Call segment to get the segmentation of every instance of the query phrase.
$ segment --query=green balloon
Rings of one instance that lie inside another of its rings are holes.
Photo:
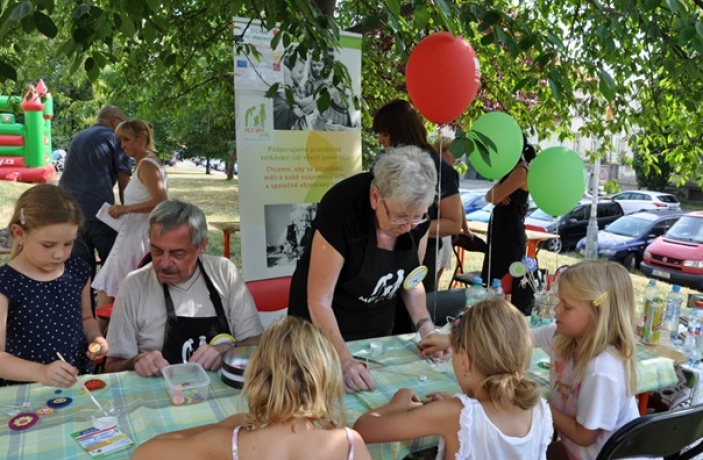
[[[582,199],[586,186],[585,166],[583,161],[575,151],[562,147],[551,147],[540,153],[530,164],[527,180],[530,193],[536,205],[545,212],[553,216],[559,216],[571,210]]]
[[[523,148],[523,136],[522,131],[516,120],[503,112],[491,112],[483,115],[474,122],[467,136],[473,141],[473,147],[469,152],[469,160],[479,174],[488,179],[497,179],[502,177],[513,169],[518,162]],[[482,154],[478,143],[483,143],[487,150],[489,157],[488,163]]]

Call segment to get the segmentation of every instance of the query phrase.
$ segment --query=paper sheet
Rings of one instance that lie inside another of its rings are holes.
[[[108,225],[116,231],[119,231],[122,223],[122,218],[114,218],[110,216],[108,212],[108,208],[113,205],[105,202],[97,212],[96,217],[103,222]]]

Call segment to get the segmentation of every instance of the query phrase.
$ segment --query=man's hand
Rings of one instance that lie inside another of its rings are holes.
[[[147,377],[155,375],[160,375],[163,368],[169,365],[169,363],[162,355],[161,351],[154,350],[142,353],[135,358],[134,365],[135,372],[142,377]]]
[[[222,353],[216,346],[204,345],[200,345],[195,351],[188,361],[191,363],[198,363],[206,370],[216,371],[220,369],[222,362]],[[227,349],[231,348],[229,345]]]
[[[352,359],[352,360],[345,362],[342,366],[344,381],[344,388],[347,393],[354,393],[358,391],[368,391],[373,390],[377,387],[373,378],[366,367],[360,362]]]

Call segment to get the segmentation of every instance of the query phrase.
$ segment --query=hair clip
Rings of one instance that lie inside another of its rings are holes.
[[[20,222],[23,227],[26,223],[24,212],[23,208],[20,208]]]
[[[600,306],[606,299],[608,295],[607,291],[605,292],[604,292],[599,296],[591,302],[592,306],[596,308]]]

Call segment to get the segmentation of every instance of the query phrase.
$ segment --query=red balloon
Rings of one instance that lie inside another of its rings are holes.
[[[469,43],[460,36],[453,37],[449,32],[439,32],[426,37],[417,45],[410,55],[406,69],[406,83],[408,92],[415,107],[430,121],[440,124],[451,122],[465,112],[475,97],[480,83],[480,68],[475,52]]]

